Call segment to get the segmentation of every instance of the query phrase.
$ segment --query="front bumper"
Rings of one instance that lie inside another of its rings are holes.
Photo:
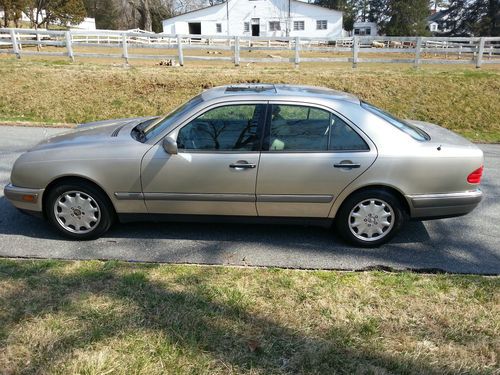
[[[482,199],[484,193],[479,189],[469,191],[456,193],[435,194],[415,195],[406,195],[411,207],[411,217],[417,219],[424,219],[459,216],[464,215],[475,209]]]
[[[8,184],[4,189],[4,194],[7,199],[17,208],[28,211],[35,212],[42,212],[42,196],[45,189],[35,189],[18,187],[11,184]]]

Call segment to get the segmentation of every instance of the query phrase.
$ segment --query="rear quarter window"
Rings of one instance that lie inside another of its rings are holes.
[[[414,139],[418,141],[426,141],[430,140],[430,136],[426,132],[419,128],[400,119],[389,113],[366,102],[361,102],[361,106],[370,112],[383,119],[392,125],[410,136]]]

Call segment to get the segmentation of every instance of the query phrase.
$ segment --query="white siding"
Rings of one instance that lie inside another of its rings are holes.
[[[279,37],[287,35],[287,28],[291,37],[297,36],[320,37],[342,37],[342,12],[328,9],[294,0],[246,0],[229,0],[228,4],[224,3],[180,15],[163,21],[163,32],[169,34],[189,34],[188,22],[201,22],[201,33],[207,35],[216,35],[216,24],[221,22],[222,30],[221,35],[227,35],[252,36],[252,19],[259,19],[260,36],[275,36]],[[293,30],[293,20],[304,21],[305,30]],[[316,20],[327,20],[327,30],[318,30],[316,26]],[[270,31],[268,26],[271,21],[280,22],[280,30]],[[244,22],[250,22],[250,28],[249,32],[244,32]],[[290,6],[290,19],[287,18]],[[229,26],[227,19],[229,13]]]
[[[81,23],[77,25],[67,24],[71,29],[94,30],[96,30],[95,19],[96,18],[88,18],[86,17]],[[30,22],[31,22],[29,17],[28,16],[25,12],[21,12],[21,21]],[[42,19],[45,17],[45,10],[41,10],[39,18]],[[4,11],[0,9],[0,19],[4,19]],[[35,13],[36,11],[36,7],[34,11]]]
[[[78,29],[92,31],[92,30],[96,30],[96,27],[95,18],[84,18],[84,21],[77,25],[70,25],[71,27],[71,29]]]

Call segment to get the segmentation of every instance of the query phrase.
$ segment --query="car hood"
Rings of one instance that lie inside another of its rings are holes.
[[[78,125],[76,128],[69,131],[46,139],[38,144],[29,151],[43,150],[53,148],[72,146],[94,143],[110,143],[111,140],[118,139],[117,135],[123,131],[130,133],[130,130],[137,125],[145,121],[156,117],[137,117],[139,118],[117,119],[109,120],[87,123]]]

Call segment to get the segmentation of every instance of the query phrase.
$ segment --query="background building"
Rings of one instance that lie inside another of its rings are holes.
[[[378,34],[378,28],[376,23],[374,22],[354,22],[353,27],[353,29],[351,33],[352,35],[367,36],[377,36]]]
[[[77,24],[73,24],[67,23],[66,26],[71,29],[78,29],[91,31],[96,29],[96,25],[95,18],[85,17],[81,23]],[[21,12],[21,16],[18,21],[19,23],[19,27],[27,28],[31,27],[30,23],[31,23],[29,16],[25,12]],[[0,19],[4,18],[4,12],[0,7]],[[40,12],[41,18],[45,18],[45,11],[43,10]]]
[[[252,36],[283,37],[287,36],[320,37],[342,37],[342,12],[294,0],[228,0],[227,2],[185,13],[162,21],[163,32],[167,34],[186,34]]]
[[[439,10],[441,11],[433,12],[433,14],[427,18],[427,24],[430,32],[435,35],[439,35],[441,33],[445,33],[450,31],[449,29],[443,28],[443,26],[439,24],[448,21],[449,15],[447,11],[448,10]]]

